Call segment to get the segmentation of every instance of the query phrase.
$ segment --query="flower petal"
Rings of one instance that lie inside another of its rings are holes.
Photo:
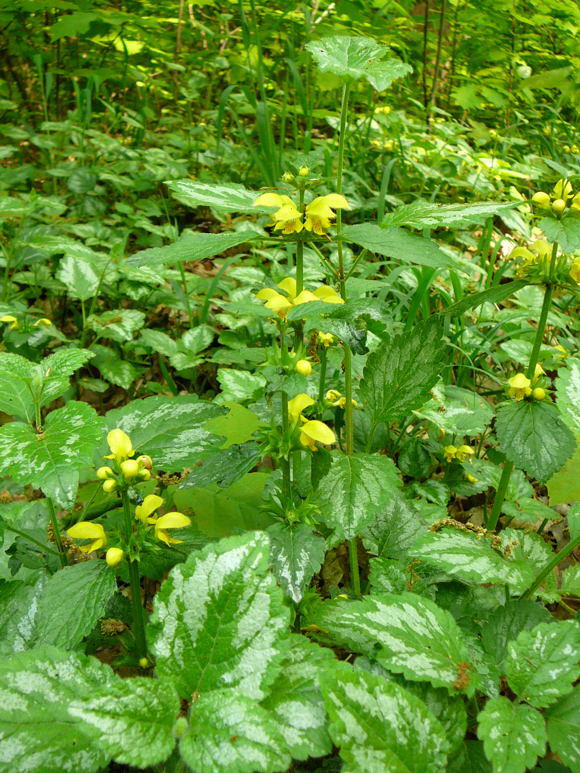
[[[253,201],[253,206],[272,207],[278,208],[284,205],[284,199],[289,197],[284,197],[278,194],[272,192],[268,192],[261,195]]]
[[[302,412],[308,407],[314,404],[315,402],[310,396],[304,393],[302,393],[289,400],[288,407],[289,414],[295,424],[297,422]]]
[[[107,442],[114,457],[118,460],[122,460],[134,454],[131,440],[125,432],[118,428],[117,428],[110,431],[107,436]]]
[[[349,204],[345,197],[340,194],[332,193],[324,196],[319,197],[325,204],[333,209],[351,209]]]
[[[183,528],[191,524],[191,519],[187,516],[179,512],[170,512],[158,518],[156,522],[156,529],[176,529]]]
[[[163,504],[163,498],[154,494],[150,494],[145,497],[142,504],[137,506],[135,509],[135,517],[143,521],[144,521],[157,509]]]
[[[299,295],[294,298],[293,303],[296,306],[306,303],[316,301],[320,299],[313,293],[307,290],[303,290]]]
[[[80,521],[67,530],[67,535],[75,539],[105,539],[105,531],[102,525],[98,523],[90,521]]]
[[[297,284],[295,279],[291,277],[287,277],[280,282],[276,285],[281,289],[285,291],[291,299],[295,298],[296,294]]]
[[[327,425],[320,421],[316,420],[310,420],[301,426],[301,433],[314,440],[326,445],[332,444],[336,442],[336,437],[334,433]]]

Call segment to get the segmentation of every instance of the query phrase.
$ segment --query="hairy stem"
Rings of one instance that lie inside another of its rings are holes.
[[[138,658],[146,657],[147,649],[145,627],[145,613],[141,597],[141,589],[139,560],[130,558],[128,563],[130,582],[133,625],[132,630],[136,645],[136,654]],[[127,543],[129,543],[132,535],[133,517],[131,511],[129,499],[127,492],[123,490],[122,497],[124,516],[124,526]]]
[[[49,510],[49,514],[55,542],[57,546],[61,564],[64,568],[68,563],[66,554],[62,540],[54,505],[51,498],[47,498]]]

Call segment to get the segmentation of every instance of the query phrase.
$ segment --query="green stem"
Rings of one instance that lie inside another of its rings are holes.
[[[522,598],[529,598],[535,590],[550,573],[571,553],[573,552],[580,543],[580,533],[574,540],[570,541],[568,545],[557,553],[552,559],[538,574],[528,589],[523,593]]]
[[[182,261],[178,261],[178,265],[183,288],[184,300],[190,324],[193,329],[195,323],[194,322],[193,312],[190,303],[188,295],[187,285],[185,273]]]
[[[139,659],[145,657],[147,652],[144,611],[141,595],[141,588],[139,562],[138,560],[129,558],[128,564],[131,592],[131,598],[133,622],[133,634],[136,644],[136,654]],[[127,492],[123,490],[122,497],[124,516],[124,529],[128,547],[132,536],[133,518],[131,511],[129,499]]]
[[[61,564],[64,568],[68,563],[67,558],[59,528],[58,521],[53,503],[51,499],[47,497],[47,504],[48,502],[50,521],[52,526],[55,542],[57,546]]]
[[[526,375],[530,380],[534,377],[536,365],[538,361],[540,349],[542,344],[553,294],[553,287],[552,283],[558,247],[558,243],[554,242],[552,251],[550,267],[550,281],[546,283],[544,297],[540,316]],[[505,495],[514,466],[512,462],[505,461],[501,478],[497,489],[491,514],[486,527],[490,530],[495,530],[501,511]]]
[[[320,350],[320,372],[319,379],[318,398],[319,406],[321,410],[324,405],[327,365],[327,355],[326,348],[324,344]]]
[[[299,235],[296,245],[296,292],[297,296],[303,290],[304,282],[304,262],[303,258],[304,254],[304,244],[302,239]],[[299,211],[302,212],[304,207],[304,188],[300,186],[299,193]]]
[[[288,457],[282,456],[280,460],[280,463],[283,475],[283,489],[286,500],[288,504],[290,503],[291,493],[290,466],[290,461]],[[289,432],[288,394],[285,391],[281,391],[282,418],[283,439],[288,440]]]
[[[514,466],[512,462],[506,461],[504,465],[494,501],[493,507],[487,525],[487,529],[491,531],[495,530],[497,525],[511,476]]]

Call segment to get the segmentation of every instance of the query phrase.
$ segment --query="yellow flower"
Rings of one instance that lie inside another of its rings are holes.
[[[40,326],[38,325],[46,326],[48,326],[47,327],[52,325],[52,321],[50,319],[46,318],[39,318],[34,324],[34,326]]]
[[[339,407],[344,409],[346,402],[346,397],[336,390],[332,389],[326,392],[325,397],[326,401],[330,403],[332,406]],[[351,400],[352,405],[356,408],[358,404],[357,401]]]
[[[326,231],[331,225],[331,221],[335,219],[336,215],[334,210],[339,209],[350,209],[348,202],[342,195],[334,193],[315,198],[306,208],[306,219],[304,225],[305,229],[323,236]]]
[[[18,327],[18,322],[17,318],[12,315],[8,314],[1,316],[0,318],[0,322],[9,323],[11,323],[9,327],[10,330],[15,329]]]
[[[285,234],[298,233],[302,231],[304,226],[302,222],[302,214],[297,208],[295,204],[289,196],[273,193],[266,193],[261,195],[253,202],[253,206],[259,206],[276,208],[276,211],[270,216],[273,222],[275,231],[281,231]]]
[[[291,174],[293,173],[286,171],[282,176],[282,180],[287,183],[291,182],[295,179],[294,174]]]
[[[111,478],[104,481],[102,485],[103,491],[106,493],[112,493],[116,490],[117,486],[117,481]]]
[[[310,173],[310,168],[305,166],[301,166],[298,170],[298,175],[301,177],[305,177],[309,175]]]
[[[138,462],[133,459],[129,459],[122,462],[120,466],[121,467],[121,471],[125,479],[128,480],[132,479],[138,476],[140,471]]]
[[[166,530],[171,529],[181,529],[191,524],[190,518],[179,512],[170,512],[158,518],[149,518],[148,522],[155,525],[155,537],[169,546],[172,544],[179,544],[183,540],[178,540],[170,536]]]
[[[107,564],[112,567],[116,566],[122,561],[124,556],[124,551],[120,548],[116,547],[112,547],[107,550],[105,558]]]
[[[135,517],[143,522],[147,522],[149,516],[163,504],[163,498],[153,494],[148,494],[144,499],[141,505],[136,506],[135,511]]]
[[[300,442],[312,451],[317,451],[316,442],[319,442],[325,445],[330,445],[336,442],[336,437],[333,431],[327,425],[320,421],[316,420],[307,420],[302,417],[302,421],[305,422],[300,428]]]
[[[461,446],[457,448],[456,454],[456,458],[457,458],[459,462],[463,462],[467,459],[474,456],[474,450],[469,446],[465,445],[461,445]]]
[[[566,200],[573,196],[573,189],[572,185],[568,180],[564,179],[560,179],[554,187],[553,192],[553,196],[555,199]]]
[[[558,214],[562,214],[566,207],[566,202],[562,199],[557,199],[552,202],[551,207],[554,213]]]
[[[303,411],[307,408],[315,404],[315,402],[311,397],[304,393],[302,393],[292,398],[288,403],[288,412],[290,417],[295,424],[297,423]]]
[[[556,359],[562,360],[566,359],[569,353],[569,352],[563,345],[559,344],[556,345],[551,348],[553,348],[559,352],[559,353],[556,357]]]
[[[305,359],[301,359],[296,362],[295,367],[296,372],[301,375],[306,376],[310,375],[312,371],[312,366],[310,362]]]
[[[546,392],[543,388],[539,387],[537,387],[533,389],[532,395],[534,399],[539,401],[544,400],[546,396]]]
[[[479,481],[478,480],[476,477],[469,473],[466,474],[466,479],[471,483],[473,484]]]
[[[526,374],[520,372],[508,380],[509,387],[508,392],[509,395],[515,397],[516,401],[520,401],[531,394],[531,381],[524,375]]]
[[[317,335],[319,343],[323,345],[327,348],[334,342],[334,337],[332,334],[319,331]]]
[[[444,455],[445,459],[448,463],[454,460],[458,450],[454,445],[449,445],[444,448]]]
[[[89,521],[80,521],[67,530],[67,535],[75,539],[86,539],[93,540],[88,545],[80,546],[79,549],[84,553],[90,553],[99,549],[105,545],[107,540],[105,530],[101,524]]]
[[[536,363],[534,373],[532,380],[532,383],[534,383],[543,375],[545,375],[545,371],[540,363]]]
[[[266,301],[265,306],[276,314],[282,319],[286,317],[291,308],[310,302],[321,301],[329,303],[340,304],[345,302],[338,294],[334,288],[322,285],[313,292],[306,290],[302,290],[298,295],[296,281],[293,277],[287,277],[277,284],[278,287],[287,294],[283,295],[272,288],[264,288],[257,293],[255,297]]]
[[[546,208],[550,206],[550,197],[547,193],[542,191],[537,191],[532,197],[532,202],[543,208]]]
[[[576,257],[573,261],[571,265],[570,272],[569,272],[571,277],[576,283],[580,283],[580,257]]]
[[[105,458],[114,459],[118,462],[121,462],[134,455],[135,451],[133,450],[132,443],[128,435],[120,429],[117,428],[110,431],[107,436],[107,442],[111,451],[110,455],[105,456]]]
[[[105,480],[109,478],[113,477],[113,471],[111,467],[105,466],[99,467],[96,472],[96,475],[99,480]]]

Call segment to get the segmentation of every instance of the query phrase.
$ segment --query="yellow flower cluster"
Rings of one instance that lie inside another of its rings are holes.
[[[275,193],[264,193],[255,200],[253,205],[273,208],[277,210],[271,215],[274,231],[280,231],[284,234],[300,233],[304,229],[322,236],[331,225],[336,216],[336,209],[350,209],[348,202],[342,195],[335,193],[317,197],[306,206],[304,215],[289,196]]]
[[[19,323],[17,318],[13,315],[7,314],[0,317],[0,322],[9,324],[9,330],[15,329],[19,327]],[[48,327],[52,326],[52,321],[47,318],[40,318],[33,323],[33,327],[43,326]]]
[[[453,445],[449,445],[444,448],[444,454],[445,460],[449,463],[456,459],[458,461],[462,463],[468,459],[470,462],[475,452],[470,446],[464,445],[457,447]]]
[[[344,409],[346,404],[346,398],[337,390],[332,389],[327,391],[325,395],[325,399],[330,405]],[[358,404],[357,401],[351,400],[352,405],[357,408]]]
[[[135,455],[131,439],[123,430],[117,428],[110,431],[107,436],[107,440],[111,453],[104,457],[115,461],[124,480],[137,482],[149,480],[151,476],[152,462],[151,457],[147,455],[141,455],[135,459],[129,458]],[[111,493],[117,489],[118,483],[116,474],[110,466],[102,466],[97,471],[97,478],[103,481],[103,490],[107,493]]]
[[[546,209],[551,208],[554,213],[559,216],[563,214],[567,207],[572,207],[570,208],[580,213],[580,193],[574,194],[572,185],[567,179],[561,179],[556,183],[551,194],[541,191],[536,192],[532,197],[532,201],[541,208]]]
[[[296,282],[295,278],[287,277],[276,285],[286,294],[278,292],[272,288],[264,288],[257,293],[255,297],[265,301],[265,306],[276,314],[283,320],[292,308],[309,302],[317,301],[321,301],[332,304],[343,304],[344,300],[340,297],[334,288],[326,285],[319,286],[315,291],[303,290],[298,294]]]
[[[545,372],[540,364],[536,363],[533,379],[529,379],[522,371],[508,379],[508,395],[515,398],[516,401],[521,401],[530,396],[537,400],[542,400],[546,397],[546,393],[544,389],[540,387],[532,387]]]
[[[312,451],[317,451],[316,441],[325,445],[330,445],[336,442],[336,437],[334,433],[327,425],[320,421],[308,419],[301,415],[305,409],[315,404],[314,400],[306,394],[302,393],[290,400],[288,404],[288,410],[289,416],[294,426],[299,426],[300,433],[299,438],[302,445],[308,448]]]

